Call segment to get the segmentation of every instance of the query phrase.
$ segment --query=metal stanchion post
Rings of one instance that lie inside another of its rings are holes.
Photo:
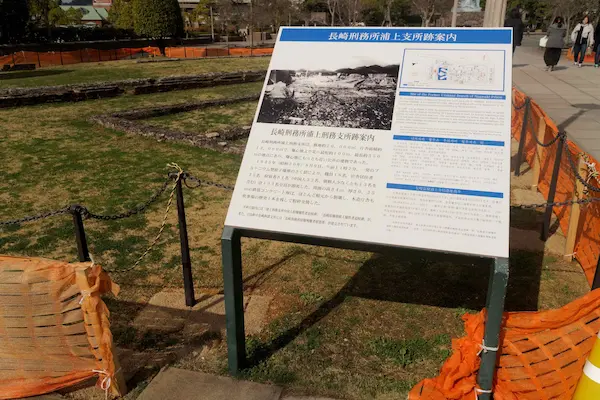
[[[515,176],[520,176],[521,172],[520,171],[520,167],[522,163],[522,158],[525,144],[527,129],[528,120],[530,112],[530,99],[528,96],[525,100],[525,105],[523,121],[519,143],[518,151],[515,157]]]
[[[75,234],[78,256],[80,262],[91,261],[89,254],[88,248],[87,241],[84,228],[83,221],[80,211],[78,211],[82,208],[78,205],[73,205],[70,209],[73,219]]]
[[[231,375],[238,376],[246,365],[245,333],[244,322],[243,289],[242,270],[241,247],[241,239],[239,233],[232,228],[226,226],[221,239],[222,247],[223,270],[224,284],[224,295],[226,314],[226,325],[229,371]]]
[[[599,256],[596,268],[595,274],[593,280],[591,289],[594,290],[598,288],[600,288],[600,256]]]
[[[557,143],[557,148],[555,158],[556,156],[548,194],[547,203],[553,203],[555,200],[556,189],[561,160],[563,151],[565,138],[560,138]],[[547,206],[545,212],[543,221],[543,225],[541,235],[541,240],[546,241],[549,236],[549,231],[553,208],[552,206]],[[558,134],[561,135],[560,131]]]
[[[195,305],[195,299],[193,283],[189,245],[185,212],[182,185],[182,180],[178,179],[176,187],[176,192],[180,238],[181,250],[181,256],[183,276],[185,296],[186,306],[191,307]]]

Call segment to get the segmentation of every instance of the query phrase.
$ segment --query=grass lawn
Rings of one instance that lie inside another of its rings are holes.
[[[162,116],[148,119],[146,121],[151,124],[189,132],[203,132],[199,129],[210,130],[216,130],[236,125],[247,126],[251,125],[256,111],[257,102],[241,102],[225,106],[211,107],[193,111]]]
[[[44,68],[33,71],[0,72],[0,89],[16,87],[30,87],[88,83],[106,81],[113,81],[138,78],[156,78],[177,75],[191,75],[217,71],[228,72],[243,70],[265,70],[268,66],[270,57],[250,57],[246,58],[186,60],[150,63],[138,63],[134,60],[111,61],[94,63],[85,63]]]
[[[424,253],[381,255],[255,240],[243,240],[244,274],[246,293],[273,296],[266,329],[247,340],[253,366],[244,373],[248,379],[285,385],[290,392],[348,399],[395,399],[405,397],[409,389],[422,378],[435,376],[450,351],[451,338],[463,335],[461,314],[484,307],[489,267],[476,260],[448,257],[437,260]],[[261,83],[214,88],[0,110],[0,156],[3,160],[0,184],[0,221],[77,203],[84,204],[94,213],[116,213],[144,201],[164,181],[167,162],[176,162],[198,177],[233,185],[242,158],[213,151],[123,134],[94,125],[85,120],[91,115],[126,109],[258,93]],[[137,270],[112,275],[123,289],[118,299],[106,299],[112,313],[114,338],[120,347],[150,354],[164,354],[174,347],[207,339],[183,336],[179,333],[156,335],[134,329],[131,322],[151,296],[164,288],[182,288],[176,213],[171,213],[162,239]],[[508,310],[530,310],[560,307],[590,290],[578,265],[545,255],[540,251],[512,250],[511,273],[507,303]],[[198,294],[218,293],[222,289],[220,236],[231,193],[215,187],[184,190],[194,278]],[[145,214],[120,221],[85,221],[90,250],[97,262],[113,270],[130,268],[154,237],[164,214],[165,197]],[[71,218],[63,216],[15,227],[0,228],[0,254],[36,256],[77,261]],[[229,109],[211,109],[156,119],[153,123],[201,132],[229,123],[247,123],[256,105],[241,103]],[[170,361],[186,368],[224,374],[226,370],[226,346],[217,340],[211,351],[200,356],[191,351]],[[96,78],[109,70],[132,74],[143,65],[124,63],[104,64]],[[157,366],[147,362],[148,373],[129,382],[133,391],[127,398],[135,398]],[[222,60],[205,60],[183,63],[179,66],[205,71],[221,66]],[[522,229],[535,228],[531,215],[518,214],[511,219]],[[149,74],[174,67],[179,63],[162,63],[134,73]],[[265,63],[265,59],[243,59],[243,69],[255,68],[247,63]],[[82,65],[81,78],[91,65]],[[194,72],[173,70],[165,74]]]

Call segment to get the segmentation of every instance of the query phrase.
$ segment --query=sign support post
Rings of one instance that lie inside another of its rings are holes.
[[[493,379],[496,368],[497,353],[500,346],[500,333],[509,274],[509,263],[507,258],[495,258],[491,269],[488,288],[486,305],[487,313],[487,319],[485,324],[484,341],[481,354],[481,362],[478,377],[478,383],[481,391],[478,395],[478,399],[485,400],[491,399],[491,393],[493,386]]]
[[[363,251],[378,251],[393,249],[402,250],[398,247],[373,245],[368,243],[343,241],[339,240],[244,229],[237,229],[226,225],[221,238],[223,265],[224,292],[226,319],[229,373],[233,376],[238,376],[247,365],[245,342],[245,329],[244,322],[241,241],[242,237],[266,239]],[[481,354],[481,363],[478,379],[480,389],[479,400],[490,400],[496,361],[497,349],[500,345],[500,334],[509,274],[509,264],[507,258],[493,258],[489,279],[486,306],[488,312],[485,326],[484,341]]]
[[[228,363],[230,375],[237,376],[241,370],[245,367],[246,363],[245,335],[243,301],[242,261],[241,258],[241,238],[239,232],[230,227],[226,226],[222,236],[222,247],[223,269],[224,289],[228,354]]]

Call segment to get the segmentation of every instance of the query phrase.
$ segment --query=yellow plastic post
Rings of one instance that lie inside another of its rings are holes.
[[[574,395],[573,400],[596,400],[600,399],[600,340],[596,340],[595,344],[584,367],[583,373],[579,381]],[[600,332],[597,337],[600,338]]]

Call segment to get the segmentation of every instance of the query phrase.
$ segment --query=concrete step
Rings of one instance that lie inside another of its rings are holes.
[[[151,382],[138,398],[138,400],[165,400],[169,399],[194,400],[279,400],[282,393],[282,388],[276,386],[261,384],[198,372],[173,368],[168,368],[161,371]]]

